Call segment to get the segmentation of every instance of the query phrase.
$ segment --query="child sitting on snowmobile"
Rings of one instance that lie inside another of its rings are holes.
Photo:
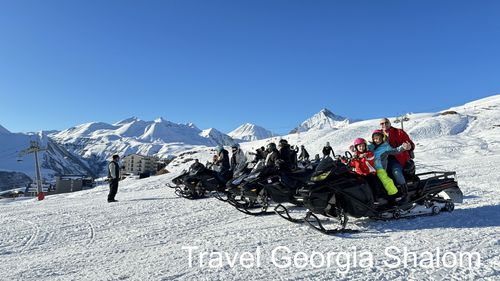
[[[375,202],[377,202],[379,198],[385,197],[385,190],[381,183],[376,174],[375,163],[375,157],[374,152],[368,150],[368,145],[366,140],[362,138],[356,138],[351,149],[355,153],[349,164],[357,174],[364,176],[369,184],[373,191]]]
[[[398,201],[402,200],[403,198],[397,196],[398,190],[395,185],[392,179],[388,175],[386,171],[387,165],[387,160],[388,156],[400,153],[400,152],[410,150],[412,146],[409,142],[405,142],[400,146],[396,148],[391,147],[387,141],[387,137],[385,135],[382,130],[375,130],[372,134],[372,142],[368,147],[369,150],[374,152],[374,163],[377,176],[381,181],[389,196],[396,197],[395,200]]]

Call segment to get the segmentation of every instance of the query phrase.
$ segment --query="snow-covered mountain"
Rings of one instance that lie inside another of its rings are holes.
[[[85,138],[96,139],[106,139],[111,140],[121,138],[132,138],[145,143],[160,142],[165,143],[182,142],[187,144],[202,145],[211,144],[210,140],[200,136],[201,130],[192,124],[179,124],[168,121],[162,118],[159,118],[153,121],[144,121],[134,117],[120,121],[112,125],[107,123],[99,122],[86,123],[52,135],[56,139],[64,143],[73,142],[79,139]]]
[[[52,138],[70,151],[85,158],[93,166],[99,167],[109,159],[111,155],[116,154],[125,155],[135,153],[146,155],[154,155],[163,158],[168,158],[175,154],[197,146],[231,145],[235,142],[232,138],[212,128],[203,131],[196,127],[193,123],[179,124],[168,121],[161,117],[153,121],[146,121],[133,117],[111,124],[99,122],[86,123],[51,135]]]
[[[251,141],[264,139],[272,137],[275,135],[270,131],[262,127],[249,123],[245,123],[229,133],[227,134],[234,139],[238,140],[247,141]]]
[[[305,132],[311,130],[336,129],[344,128],[353,121],[348,118],[336,115],[329,110],[325,108],[320,111],[310,118],[301,123],[298,127],[294,128],[290,133],[291,134],[301,132]]]
[[[29,176],[24,173],[20,172],[6,171],[1,171],[0,169],[0,191],[13,189],[17,187],[25,187],[29,184],[33,182],[33,181]]]
[[[196,158],[205,163],[214,152],[210,147],[198,146],[186,152],[167,167],[172,173],[140,180],[126,179],[121,182],[117,198],[121,202],[110,204],[106,202],[107,185],[92,189],[74,193],[49,196],[43,201],[22,198],[0,200],[2,218],[0,232],[0,262],[6,270],[2,271],[1,280],[32,280],[49,279],[72,280],[88,279],[95,280],[157,280],[216,280],[368,280],[498,280],[500,192],[498,168],[500,164],[500,95],[465,104],[442,112],[411,114],[404,127],[416,143],[415,158],[418,173],[433,171],[456,171],[458,183],[464,194],[464,204],[458,204],[453,212],[444,212],[437,215],[387,221],[351,217],[347,227],[360,232],[326,236],[312,230],[304,223],[291,223],[276,215],[264,216],[249,216],[214,198],[199,200],[180,199],[166,185]],[[372,130],[379,127],[378,119],[353,123],[339,130],[316,130],[284,136],[292,144],[305,144],[311,154],[320,152],[325,141],[330,141],[336,152],[343,152],[356,137],[368,138]],[[243,150],[248,151],[274,139],[241,143]],[[298,206],[290,209],[292,217],[303,218],[306,210]],[[325,226],[332,227],[338,223],[335,217]]]
[[[234,139],[227,135],[213,128],[208,128],[210,129],[203,130],[200,134],[200,136],[210,139],[217,143],[218,145],[229,146],[237,142]]]
[[[11,176],[19,176],[16,172],[20,172],[34,178],[35,174],[35,163],[33,154],[24,155],[23,157],[19,157],[19,153],[30,146],[30,141],[37,141],[41,147],[47,149],[39,153],[42,175],[43,177],[50,180],[56,175],[61,174],[74,174],[95,175],[89,165],[79,157],[71,153],[51,139],[46,134],[40,133],[36,134],[8,133],[3,132],[0,137],[0,169],[6,172],[12,172]],[[2,181],[0,185],[4,184],[8,181]]]

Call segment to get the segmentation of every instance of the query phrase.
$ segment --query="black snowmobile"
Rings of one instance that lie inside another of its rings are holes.
[[[364,177],[351,172],[347,165],[338,159],[332,159],[327,157],[320,164],[311,178],[311,182],[305,187],[298,191],[304,198],[304,205],[308,210],[303,220],[316,230],[326,234],[332,234],[346,232],[357,232],[346,228],[348,217],[367,217],[375,219],[396,219],[422,215],[437,214],[442,211],[453,211],[455,203],[462,203],[463,195],[455,179],[455,172],[429,172],[413,175],[405,175],[408,179],[407,183],[408,189],[408,201],[403,204],[395,205],[385,204],[376,206],[372,189]],[[340,224],[339,228],[327,230],[317,215],[336,218]]]
[[[196,199],[204,197],[208,193],[212,194],[215,197],[221,198],[225,183],[220,180],[217,176],[217,172],[207,168],[202,164],[190,168],[188,171],[184,170],[181,174],[172,180],[173,185],[169,185],[170,187],[175,189],[175,194],[181,197],[189,199]]]
[[[291,218],[287,209],[282,203],[291,203],[297,206],[302,206],[302,198],[297,193],[298,188],[303,187],[310,177],[314,170],[311,169],[307,170],[303,169],[290,172],[282,169],[278,166],[274,167],[265,166],[264,161],[260,161],[255,167],[250,174],[240,180],[238,187],[233,189],[233,201],[228,201],[239,210],[247,214],[256,215],[268,214],[267,210],[273,202],[279,204],[274,208],[274,212],[286,219],[295,222],[300,220]],[[260,211],[251,211],[259,207]]]
[[[264,161],[260,160],[250,171],[247,170],[243,173],[228,182],[227,186],[229,194],[228,197],[228,202],[241,212],[252,215],[261,215],[266,213],[269,205],[267,194],[265,192],[263,182],[263,176],[274,172],[270,168],[265,166]],[[253,211],[256,209],[260,209],[257,211]]]

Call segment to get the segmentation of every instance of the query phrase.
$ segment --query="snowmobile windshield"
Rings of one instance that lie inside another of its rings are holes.
[[[265,166],[265,162],[262,160],[261,160],[257,162],[254,167],[250,173],[245,179],[247,181],[251,181],[259,177],[260,173],[264,170]]]
[[[331,169],[335,167],[335,161],[330,157],[325,157],[323,160],[322,159],[316,168],[314,174],[319,174],[330,171]]]
[[[322,181],[326,179],[331,175],[335,175],[343,173],[347,169],[345,165],[344,165],[338,160],[333,160],[333,159],[329,157],[325,157],[318,165],[315,170],[315,171],[311,177],[311,181],[316,182]]]
[[[198,165],[194,167],[190,167],[189,171],[189,175],[194,176],[192,175],[196,175],[204,170],[206,168],[202,165]]]
[[[250,173],[250,175],[257,173],[259,173],[264,169],[265,165],[265,161],[261,160],[257,162]]]

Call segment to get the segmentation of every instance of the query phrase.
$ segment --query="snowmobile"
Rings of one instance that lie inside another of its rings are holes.
[[[304,186],[307,181],[314,170],[308,170],[302,169],[291,172],[285,171],[278,166],[274,167],[265,166],[263,161],[257,164],[250,174],[243,178],[236,189],[233,189],[233,200],[229,202],[242,212],[252,215],[273,214],[266,212],[272,203],[279,203],[273,211],[289,221],[297,222],[302,220],[295,219],[290,216],[288,210],[283,204],[288,202],[298,206],[302,206],[302,199],[296,192],[298,188]],[[251,211],[256,208],[260,208],[260,211]]]
[[[201,164],[195,167],[190,167],[189,171],[184,170],[181,174],[172,180],[173,185],[169,185],[170,187],[175,189],[175,194],[181,197],[189,199],[196,199],[204,197],[207,193],[211,193],[215,197],[221,197],[220,192],[223,192],[223,188],[224,184],[217,178],[217,173],[214,171],[206,168],[204,165]]]
[[[263,180],[262,176],[270,172],[270,168],[265,166],[264,161],[260,160],[248,173],[248,169],[227,183],[229,193],[227,202],[234,206],[237,210],[250,215],[262,215],[267,213],[267,209],[269,205],[268,199],[263,188]],[[251,211],[254,209],[260,209],[259,211]]]
[[[292,218],[288,209],[284,204],[289,203],[299,207],[303,207],[303,196],[297,192],[301,188],[307,184],[314,171],[311,167],[304,169],[299,169],[291,171],[285,171],[279,170],[277,174],[267,178],[264,185],[264,189],[272,202],[277,203],[277,205],[274,209],[274,212],[288,221],[298,223],[303,221],[302,219]]]
[[[304,199],[303,203],[308,210],[303,220],[316,230],[326,234],[357,232],[346,228],[349,217],[365,217],[384,220],[423,215],[435,215],[442,211],[454,211],[454,203],[462,203],[463,195],[455,179],[455,172],[439,172],[435,171],[411,175],[406,174],[408,191],[406,203],[393,205],[389,204],[377,205],[373,196],[372,189],[364,177],[354,173],[340,160],[327,157],[319,164],[308,185],[299,190]],[[318,215],[337,219],[340,225],[337,229],[326,229]]]

